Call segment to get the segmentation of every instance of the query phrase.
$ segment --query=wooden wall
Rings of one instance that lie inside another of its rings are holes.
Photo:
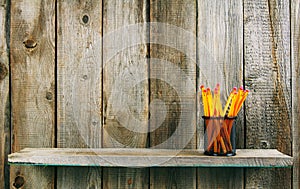
[[[99,0],[14,0],[0,0],[0,182],[0,188],[264,188],[300,188],[299,153],[300,55],[300,0],[294,0],[184,0]],[[91,148],[124,147],[144,148],[203,149],[202,107],[198,89],[201,84],[212,87],[220,82],[223,102],[233,87],[243,86],[251,91],[245,104],[237,119],[237,148],[275,148],[294,157],[294,168],[153,168],[37,167],[7,166],[7,154],[28,147]]]

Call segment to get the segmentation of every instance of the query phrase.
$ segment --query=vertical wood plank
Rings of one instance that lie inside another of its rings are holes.
[[[67,147],[88,148],[97,148],[101,147],[101,129],[102,125],[101,120],[101,110],[102,106],[101,102],[102,94],[101,88],[102,82],[101,78],[102,56],[102,44],[101,40],[102,30],[102,2],[94,0],[90,1],[86,0],[82,1],[64,0],[57,2],[57,10],[58,16],[57,25],[57,57],[58,61],[57,72],[58,76],[57,80],[58,108],[57,119],[58,123],[57,146],[63,148]],[[59,167],[57,175],[57,188],[100,188],[102,184],[101,181],[101,168],[95,168],[87,167],[75,168]]]
[[[148,98],[149,98],[147,54],[147,26],[142,24],[147,22],[147,5],[146,0],[120,1],[103,0],[103,47],[103,96],[104,114],[103,137],[103,147],[132,147],[143,148],[147,147],[148,117]],[[148,169],[144,168],[139,169],[127,168],[104,168],[103,173],[103,188],[148,188]],[[140,27],[135,24],[141,23]]]
[[[0,8],[0,171],[0,188],[8,188],[9,184],[9,169],[7,165],[7,156],[10,152],[10,107],[9,86],[9,62],[8,55],[9,57],[7,43],[9,36],[7,36],[9,30],[8,25],[7,14],[9,10],[9,6],[7,1],[3,0],[0,3],[1,7]]]
[[[293,155],[294,159],[293,174],[293,188],[300,188],[300,142],[299,144],[300,131],[299,127],[300,123],[299,118],[300,120],[300,105],[299,107],[300,99],[300,43],[300,0],[292,0],[291,3],[291,40],[292,66],[292,111],[293,143]]]
[[[196,45],[195,41],[196,29],[196,2],[193,0],[182,1],[176,0],[150,0],[150,21],[156,23],[150,26],[150,32],[150,92],[150,148],[171,148],[180,150],[184,148],[196,148],[196,104]],[[177,168],[150,168],[150,188],[196,188],[196,168],[187,168],[183,169]]]
[[[55,133],[55,127],[54,123],[55,119],[55,77],[54,73],[55,63],[55,1],[41,1],[23,0],[21,1],[11,1],[11,21],[10,40],[11,80],[11,91],[12,129],[12,152],[18,151],[26,147],[54,147]],[[49,168],[45,169],[40,167],[25,167],[13,166],[10,170],[10,188],[17,188],[22,187],[25,188],[54,188],[54,168]]]
[[[197,41],[199,69],[199,87],[202,83],[207,87],[214,88],[218,82],[220,83],[221,89],[221,99],[223,107],[233,87],[238,87],[242,85],[243,79],[243,9],[242,0],[227,0],[222,2],[215,0],[206,0],[204,1],[198,1],[198,37]],[[221,169],[215,168],[211,169],[205,168],[198,168],[198,188],[243,188],[243,168],[231,168]],[[244,128],[243,109],[239,113],[236,123],[236,144],[237,148],[244,148]],[[204,115],[203,110],[202,98],[198,94],[198,126],[198,148],[203,149],[204,138],[203,136],[204,132],[203,123],[201,117]]]
[[[247,128],[246,133],[246,148],[276,148],[280,151],[287,154],[291,154],[291,92],[290,44],[290,33],[289,4],[289,0],[279,0],[261,1],[257,2],[244,0],[244,40],[245,44],[244,48],[245,54],[245,85],[252,91],[249,96],[246,105],[246,124]],[[247,169],[246,174],[246,188],[291,188],[291,169]]]
[[[243,188],[243,169],[239,168],[216,168],[210,167],[212,168],[203,168],[199,169],[198,180],[198,187],[196,188],[204,188],[202,189],[211,188],[216,188],[227,189],[225,188],[239,189]]]

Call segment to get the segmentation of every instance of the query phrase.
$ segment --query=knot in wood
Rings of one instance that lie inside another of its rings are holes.
[[[24,177],[20,176],[17,176],[14,181],[13,186],[16,188],[20,188],[24,185],[25,181]]]
[[[89,16],[87,15],[83,15],[82,20],[83,23],[87,24],[89,21]]]
[[[84,13],[81,18],[80,23],[86,26],[87,25],[88,25],[90,21],[90,17],[89,14],[85,13]]]
[[[129,178],[127,181],[128,185],[132,185],[133,181],[132,182],[132,178]]]
[[[52,100],[53,97],[52,92],[47,92],[46,95],[46,99],[48,100]]]
[[[37,44],[33,39],[28,39],[22,43],[24,44],[26,48],[34,48],[38,45]]]
[[[260,143],[262,145],[260,145],[262,149],[268,149],[270,147],[270,143],[266,140],[261,140]]]
[[[4,63],[1,62],[1,59],[0,61],[0,81],[4,79],[8,74],[8,70]]]

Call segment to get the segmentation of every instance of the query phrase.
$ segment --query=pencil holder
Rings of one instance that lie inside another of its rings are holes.
[[[203,152],[207,155],[216,156],[234,156],[236,153],[236,132],[235,128],[236,126],[236,122],[235,124],[236,117],[212,117],[202,116],[202,117],[204,121],[204,148],[205,152]]]

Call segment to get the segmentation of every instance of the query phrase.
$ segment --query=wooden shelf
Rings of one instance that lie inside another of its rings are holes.
[[[291,167],[293,164],[293,158],[274,149],[237,149],[237,156],[227,157],[205,156],[201,150],[181,150],[183,151],[168,149],[125,148],[109,148],[95,149],[73,148],[27,148],[8,156],[8,161],[10,165],[22,165],[45,166],[91,166],[114,167]]]

